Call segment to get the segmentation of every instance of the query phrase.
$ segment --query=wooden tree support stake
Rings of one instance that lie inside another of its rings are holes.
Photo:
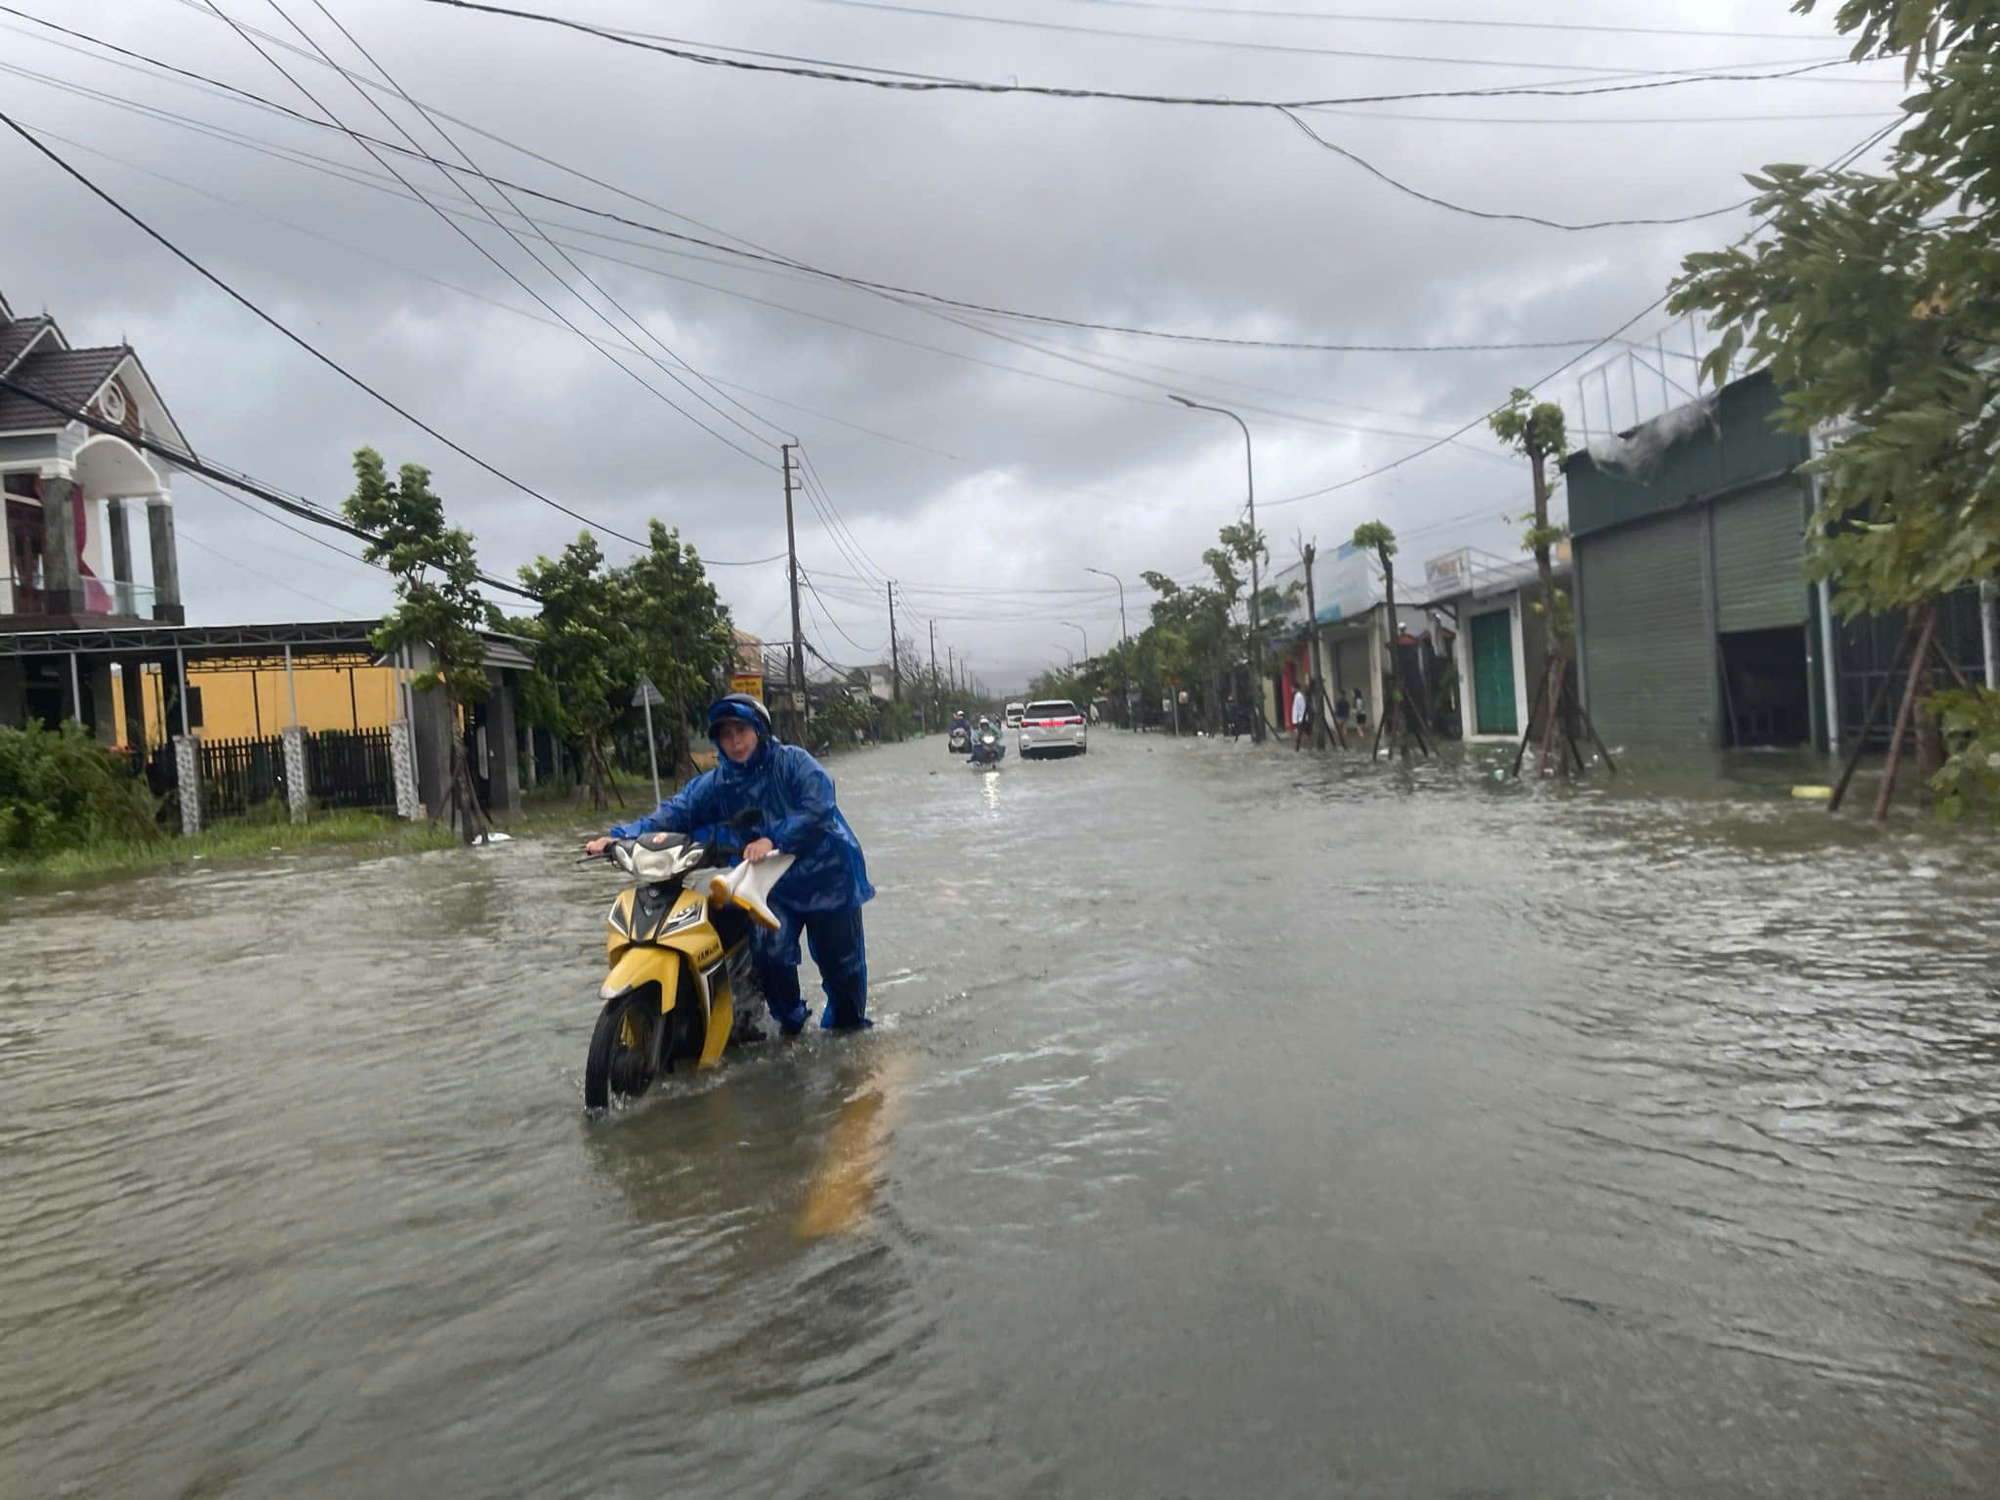
[[[1921,630],[1911,657],[1903,694],[1872,816],[1878,824],[1886,821],[1898,773],[1905,737],[1910,731],[1918,689],[1930,655],[1936,620],[1935,603],[1927,603],[1923,609]]]

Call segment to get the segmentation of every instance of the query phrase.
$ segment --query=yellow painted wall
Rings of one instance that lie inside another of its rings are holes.
[[[253,672],[188,670],[189,686],[201,690],[203,723],[195,732],[202,738],[216,740],[274,736],[292,722],[285,672],[280,668]],[[293,674],[299,724],[310,731],[384,728],[395,716],[394,673],[388,668],[355,667],[351,702],[347,668],[298,668]],[[147,740],[155,745],[163,740],[159,675],[148,671],[145,691]],[[117,696],[118,741],[129,744],[121,692]]]

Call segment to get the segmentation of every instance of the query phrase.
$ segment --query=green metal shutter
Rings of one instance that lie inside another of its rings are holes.
[[[1471,616],[1470,623],[1477,734],[1519,734],[1515,692],[1511,612],[1505,609]]]
[[[1786,479],[1751,492],[1719,501],[1714,508],[1714,539],[1719,631],[1724,633],[1802,625],[1808,614],[1807,584],[1803,574],[1805,511],[1804,493],[1796,480]]]
[[[1649,746],[1715,742],[1714,646],[1709,636],[1704,599],[1701,515],[1690,509],[1576,540],[1580,632],[1588,706],[1598,730],[1611,745],[1639,749]]]

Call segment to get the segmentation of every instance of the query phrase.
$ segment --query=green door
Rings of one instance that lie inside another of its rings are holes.
[[[1513,735],[1519,732],[1516,704],[1511,613],[1506,609],[1472,616],[1470,620],[1476,732],[1480,734]]]
[[[1587,706],[1598,730],[1612,746],[1639,749],[1716,742],[1715,646],[1707,623],[1701,518],[1695,511],[1684,510],[1579,538],[1576,544],[1578,618]]]

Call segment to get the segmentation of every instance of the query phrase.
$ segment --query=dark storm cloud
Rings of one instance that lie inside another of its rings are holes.
[[[739,236],[850,275],[1086,320],[1326,342],[1481,342],[1604,334],[1656,297],[1683,252],[1739,234],[1744,219],[1575,234],[1460,217],[1401,195],[1308,141],[1279,115],[1008,98],[916,96],[701,69],[541,27],[402,0],[327,0],[330,8],[416,97],[652,200],[650,208],[458,131],[485,168],[549,192],[707,238]],[[658,367],[624,351],[629,367],[712,428],[771,462],[780,434],[803,440],[855,540],[843,550],[803,501],[800,546],[839,628],[812,631],[829,655],[851,658],[887,640],[879,589],[835,576],[885,571],[914,585],[904,627],[920,634],[928,616],[998,686],[1057,654],[1065,617],[1108,641],[1117,616],[1111,595],[1048,607],[924,588],[1089,588],[1085,563],[1122,573],[1137,617],[1141,568],[1186,575],[1241,500],[1241,443],[1231,423],[1168,404],[1166,386],[1242,408],[1256,433],[1262,518],[1280,563],[1297,532],[1331,541],[1371,514],[1407,531],[1416,558],[1465,541],[1500,547],[1524,478],[1471,438],[1365,484],[1288,506],[1274,503],[1397,459],[1558,365],[1561,352],[1388,356],[1222,350],[1006,322],[994,334],[846,288],[742,264],[523,198],[606,289],[689,364],[726,385],[700,405]],[[418,204],[16,76],[0,75],[7,111],[118,160],[54,141],[80,167],[302,335],[494,465],[611,527],[637,535],[658,515],[720,561],[760,558],[783,548],[780,481],[650,395]],[[1489,61],[1483,68],[1165,45],[932,19],[803,0],[716,5],[547,0],[547,10],[716,43],[966,76],[1249,96],[1566,82],[1582,75],[1509,71],[1504,58],[1595,69],[1725,66],[1843,50],[1776,1],[1675,6],[1671,24],[1799,40],[1279,22],[1067,3],[959,8],[1086,25]],[[496,569],[560,547],[579,526],[482,472],[289,347],[16,142],[8,145],[0,281],[20,311],[48,307],[78,343],[130,338],[203,452],[324,500],[344,495],[355,445],[426,463]],[[1396,114],[1687,121],[1644,125],[1460,124],[1315,113],[1314,128],[1425,191],[1478,207],[1576,219],[1699,212],[1743,196],[1739,173],[1770,159],[1825,160],[1866,133],[1894,86],[1804,82],[1700,85],[1625,96],[1395,105]],[[191,609],[200,618],[305,616],[379,608],[380,578],[189,484],[179,488]],[[201,4],[163,0],[28,0],[37,13],[312,112],[314,107]],[[54,47],[10,20],[0,42],[8,63],[381,175],[346,138]],[[488,225],[470,231],[593,339],[627,341]],[[784,609],[779,568],[717,570],[743,624],[774,630]],[[326,67],[275,54],[348,123],[386,137],[392,129]],[[1598,8],[1505,2],[1460,15],[1601,20]],[[366,66],[306,0],[283,6],[346,64]],[[242,22],[299,43],[270,4],[225,0]],[[1814,115],[1744,124],[1696,117]],[[436,173],[397,163],[428,194]]]

